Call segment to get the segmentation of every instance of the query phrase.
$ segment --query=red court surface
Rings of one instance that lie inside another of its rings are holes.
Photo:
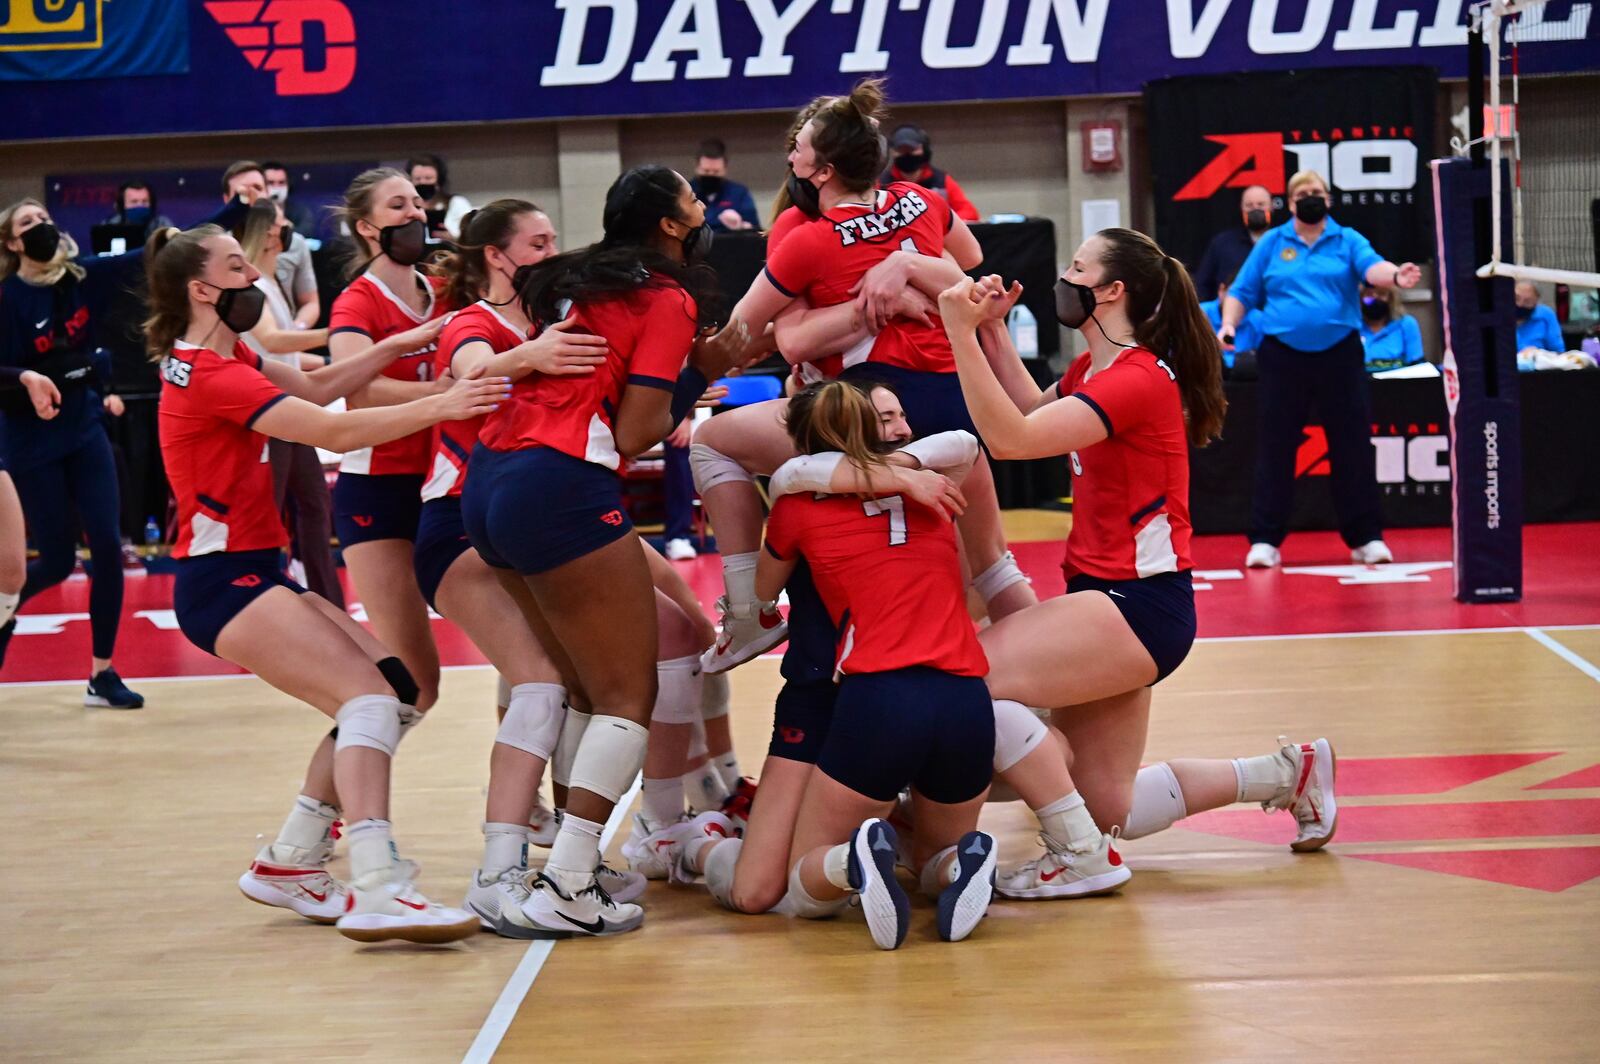
[[[1525,594],[1521,603],[1467,607],[1452,600],[1450,534],[1447,529],[1393,530],[1386,535],[1398,561],[1391,566],[1352,566],[1343,543],[1332,533],[1295,533],[1284,545],[1281,571],[1248,571],[1243,568],[1243,536],[1197,537],[1193,543],[1200,637],[1215,638],[1600,624],[1600,522],[1527,527],[1524,540]],[[0,683],[82,680],[89,661],[88,584],[80,575],[28,603],[0,675]],[[171,612],[171,577],[129,574],[116,666],[125,678],[229,674],[240,670],[193,647],[177,628]],[[1015,543],[1014,551],[1042,598],[1062,592],[1060,541]],[[721,589],[719,560],[713,555],[678,564],[709,610]],[[477,651],[448,621],[436,620],[435,633],[445,666],[483,664]]]

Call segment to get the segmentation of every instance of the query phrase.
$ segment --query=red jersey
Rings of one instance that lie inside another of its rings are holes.
[[[572,307],[568,314],[587,332],[607,339],[607,362],[592,374],[554,376],[534,373],[514,383],[511,400],[487,417],[479,439],[499,452],[545,446],[614,470],[621,465],[611,428],[626,386],[638,383],[672,392],[698,330],[696,302],[686,291],[672,282]]]
[[[529,338],[486,301],[481,300],[452,316],[442,331],[435,355],[435,378],[441,376],[451,368],[455,354],[464,345],[475,342],[486,342],[497,354],[515,347]],[[462,493],[471,452],[478,439],[485,417],[470,420],[441,422],[434,427],[434,446],[431,472],[421,491],[423,501],[443,497],[459,497]]]
[[[946,235],[953,224],[953,215],[946,200],[913,184],[897,182],[876,193],[876,206],[841,205],[770,239],[765,275],[785,295],[804,298],[815,308],[851,302],[851,289],[871,268],[899,249],[937,257],[943,254]],[[875,337],[870,337],[842,355],[842,367],[872,361],[924,372],[955,373],[955,363],[949,339],[938,316],[932,314],[930,326],[900,318],[892,321]]]
[[[1189,467],[1185,419],[1175,375],[1165,362],[1146,349],[1136,347],[1122,351],[1108,367],[1091,375],[1088,352],[1075,359],[1056,387],[1060,396],[1073,395],[1088,403],[1106,426],[1109,438],[1070,456],[1073,475],[1073,518],[1063,567],[1068,578],[1080,572],[1106,580],[1125,580],[1190,569]]]
[[[371,272],[359,276],[335,299],[330,316],[330,335],[356,331],[376,343],[445,314],[448,309],[440,297],[445,283],[443,279],[419,274],[415,275],[427,284],[427,306],[420,316]],[[433,438],[433,430],[424,430],[383,444],[346,453],[340,462],[340,472],[371,475],[422,474],[428,472]],[[404,381],[428,381],[433,379],[433,356],[437,345],[432,343],[392,360],[381,375]]]
[[[851,496],[784,495],[774,503],[766,528],[766,550],[782,560],[806,558],[816,586],[840,632],[836,656],[836,674],[876,673],[921,665],[964,676],[985,676],[989,667],[968,613],[953,525],[932,509],[898,495],[867,499]]]
[[[163,382],[159,404],[159,438],[166,472],[177,505],[179,537],[172,553],[175,558],[279,548],[289,543],[275,504],[266,437],[251,428],[258,417],[287,396],[260,372],[260,358],[241,341],[235,344],[232,358],[179,341],[160,365]]]

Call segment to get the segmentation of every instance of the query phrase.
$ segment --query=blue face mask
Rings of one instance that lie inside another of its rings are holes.
[[[125,208],[123,215],[126,223],[132,225],[142,225],[147,223],[151,216],[152,208],[147,206]]]

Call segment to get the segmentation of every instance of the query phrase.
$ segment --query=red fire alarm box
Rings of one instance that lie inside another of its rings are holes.
[[[1112,120],[1084,121],[1080,127],[1083,156],[1083,170],[1090,173],[1119,171],[1123,166],[1120,152],[1121,122]]]

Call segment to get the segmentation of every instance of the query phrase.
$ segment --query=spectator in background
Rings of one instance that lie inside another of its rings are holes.
[[[1213,237],[1193,275],[1197,292],[1208,293],[1229,282],[1238,272],[1261,237],[1271,225],[1272,203],[1270,192],[1264,186],[1252,185],[1243,191],[1240,202],[1240,214],[1242,225],[1229,227]]]
[[[295,304],[292,328],[307,329],[314,327],[321,314],[320,302],[309,242],[300,234],[295,232],[287,250],[280,254],[276,266],[276,279]],[[234,163],[225,170],[222,181],[223,198],[226,202],[237,196],[249,205],[269,196],[264,166],[256,161],[242,160]]]
[[[705,204],[707,220],[715,231],[753,230],[759,228],[759,217],[752,197],[747,187],[727,178],[727,155],[724,143],[721,139],[709,138],[701,142],[696,163],[695,175],[690,183],[693,194]]]
[[[314,238],[318,229],[315,214],[311,207],[291,196],[291,183],[287,167],[281,162],[270,161],[262,163],[262,168],[268,196],[281,206],[288,222],[293,225],[295,231],[309,240]]]
[[[693,515],[694,486],[689,456],[693,424],[692,416],[683,421],[663,440],[664,554],[669,560],[692,560],[699,553],[691,540]]]
[[[143,226],[145,238],[156,229],[174,225],[170,219],[157,211],[155,192],[142,181],[136,179],[123,182],[118,188],[118,209],[104,220],[103,224],[114,225]]]
[[[1380,289],[1364,284],[1361,291],[1362,339],[1365,351],[1366,372],[1372,373],[1398,368],[1424,361],[1420,330],[1416,319],[1401,310],[1396,287]]]
[[[1253,378],[1253,354],[1258,348],[1263,336],[1260,325],[1262,314],[1258,309],[1250,309],[1233,332],[1232,343],[1223,343],[1222,348],[1222,358],[1226,376],[1232,375],[1238,354],[1248,354],[1252,356],[1252,367],[1251,378]],[[1214,330],[1221,331],[1221,307],[1228,293],[1229,283],[1225,282],[1218,285],[1216,299],[1202,302],[1199,305]]]
[[[424,153],[412,157],[407,163],[407,174],[418,194],[422,197],[430,233],[436,239],[458,239],[463,218],[473,209],[471,203],[463,196],[451,194],[449,190],[448,170],[443,159],[436,154]]]
[[[925,131],[915,125],[902,125],[895,130],[890,138],[891,166],[881,179],[884,184],[894,181],[912,182],[938,193],[945,198],[956,215],[966,221],[979,220],[978,210],[967,197],[956,180],[946,172],[931,165],[932,154],[931,139]]]
[[[1514,294],[1516,309],[1516,345],[1518,353],[1530,348],[1558,353],[1564,352],[1567,347],[1554,311],[1541,303],[1537,287],[1533,283],[1524,281],[1516,284]]]

